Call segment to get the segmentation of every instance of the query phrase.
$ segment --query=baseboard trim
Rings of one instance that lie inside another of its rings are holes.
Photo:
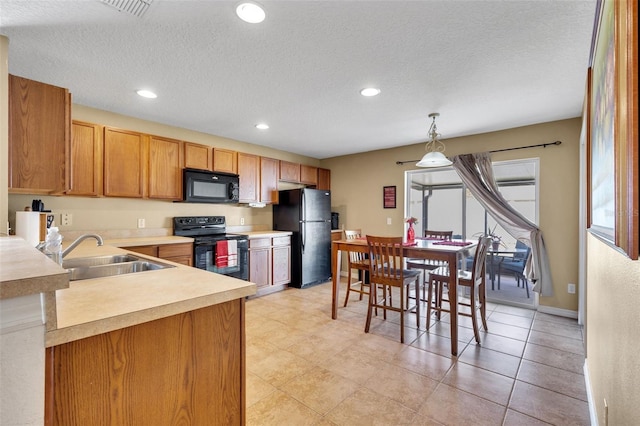
[[[547,306],[539,305],[537,309],[538,312],[570,318],[574,319],[578,319],[578,312],[570,310],[558,308]]]
[[[592,392],[591,391],[590,379],[588,365],[586,358],[583,368],[583,373],[584,373],[586,389],[590,416],[591,426],[598,426],[598,419]]]

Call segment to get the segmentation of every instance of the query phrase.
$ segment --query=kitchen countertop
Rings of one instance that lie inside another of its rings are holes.
[[[176,267],[126,274],[117,276],[70,282],[68,289],[56,291],[58,329],[47,332],[45,342],[47,347],[107,332],[252,295],[256,292],[255,284],[245,281],[168,261],[163,259],[162,262],[172,264]],[[99,247],[91,240],[86,240],[69,254],[67,258],[120,254],[126,250],[105,244]],[[136,253],[139,257],[155,258]]]
[[[6,299],[40,293],[45,293],[68,287],[68,276],[67,272],[36,249],[27,244],[21,237],[0,237],[0,299]]]
[[[2,298],[42,292],[55,293],[57,323],[54,329],[47,328],[44,346],[49,347],[158,319],[241,298],[255,294],[257,288],[253,283],[179,264],[162,259],[162,263],[168,263],[176,267],[87,280],[69,281],[67,272],[19,237],[0,238],[0,285]],[[145,237],[119,240],[107,240],[103,246],[98,246],[93,239],[85,240],[65,258],[100,256],[129,253],[124,249],[113,245],[127,246],[191,242],[192,238],[174,237]],[[153,257],[135,253],[136,256],[157,260]]]
[[[258,231],[242,232],[243,235],[247,235],[250,239],[265,238],[269,238],[285,236],[294,234],[290,231],[282,231],[271,230],[267,231]]]

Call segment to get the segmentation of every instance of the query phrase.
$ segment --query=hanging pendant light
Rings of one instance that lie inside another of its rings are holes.
[[[445,150],[445,144],[439,139],[441,135],[437,131],[435,120],[439,115],[439,113],[431,113],[428,117],[433,119],[429,131],[429,140],[426,144],[425,150],[428,151],[418,163],[415,166],[428,168],[433,167],[442,167],[451,165],[452,163],[443,153]]]

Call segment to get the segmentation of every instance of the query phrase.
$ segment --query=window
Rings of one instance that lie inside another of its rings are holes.
[[[424,229],[453,230],[454,234],[466,238],[472,238],[495,228],[496,223],[464,186],[452,167],[406,171],[405,191],[406,209],[405,217],[412,216],[420,219],[416,231],[417,235],[421,235]],[[531,221],[537,224],[538,212],[537,196],[539,159],[523,159],[510,161],[494,162],[493,165],[495,178],[503,196],[513,207]],[[498,226],[494,231],[505,238],[506,245],[515,245],[515,240]]]

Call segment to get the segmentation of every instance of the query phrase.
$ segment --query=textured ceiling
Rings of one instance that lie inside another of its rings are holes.
[[[74,103],[323,159],[335,156],[425,142],[432,112],[440,112],[437,125],[444,139],[581,116],[587,66],[596,6],[596,1],[449,1],[261,1],[268,17],[262,24],[248,24],[235,17],[236,1],[153,1],[141,18],[121,12],[97,0],[71,1],[0,0],[0,33],[9,38],[9,73],[71,89]],[[380,96],[364,99],[358,90],[369,85],[381,88]],[[142,87],[158,92],[157,100],[142,99],[134,92]],[[265,132],[253,128],[257,122],[267,122],[271,128]]]

